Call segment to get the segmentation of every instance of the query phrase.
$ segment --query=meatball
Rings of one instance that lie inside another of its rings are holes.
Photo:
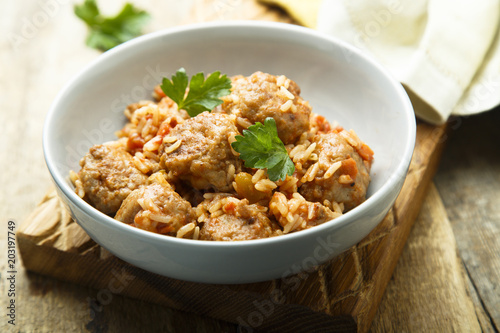
[[[234,118],[226,114],[205,112],[197,116],[189,119],[178,125],[172,130],[167,138],[174,138],[175,142],[164,141],[159,150],[160,154],[160,164],[174,178],[186,181],[193,187],[199,190],[207,190],[212,189],[219,192],[225,192],[232,191],[232,184],[235,172],[241,171],[242,162],[232,151],[228,140],[239,133],[234,122]]]
[[[94,207],[106,214],[113,214],[119,209],[122,202],[131,192],[146,182],[147,176],[137,169],[133,162],[132,156],[123,148],[118,146],[104,145],[97,145],[92,147],[86,155],[80,162],[82,168],[79,172],[79,178],[81,179],[84,191],[87,198]]]
[[[265,238],[274,236],[278,234],[279,227],[276,222],[270,220],[265,213],[266,208],[256,204],[250,204],[246,199],[240,200],[236,198],[218,195],[213,198],[206,200],[198,206],[206,209],[208,216],[205,215],[205,219],[201,229],[199,238],[202,240],[223,241],[247,240]]]
[[[238,76],[232,77],[232,94],[223,98],[224,103],[216,110],[230,114],[234,114],[238,117],[245,118],[252,123],[259,122],[263,123],[267,117],[272,117],[275,119],[280,139],[286,144],[294,143],[304,131],[309,130],[309,118],[311,111],[310,105],[299,96],[301,90],[294,81],[290,80],[283,76],[275,76],[261,72],[257,72],[248,77]]]
[[[362,158],[359,151],[367,151],[368,147],[354,138],[350,133],[342,129],[338,129],[327,133],[322,133],[315,136],[313,141],[317,143],[316,151],[318,155],[318,159],[319,167],[314,179],[310,182],[306,182],[299,187],[299,191],[307,200],[322,203],[326,200],[344,205],[345,212],[364,202],[368,185],[370,181],[369,171],[371,166],[372,155],[368,155],[366,160]]]
[[[115,219],[145,230],[167,235],[174,236],[180,228],[188,223],[195,221],[196,217],[193,209],[190,203],[184,199],[163,179],[163,181],[149,184],[133,191],[123,202],[115,217]]]

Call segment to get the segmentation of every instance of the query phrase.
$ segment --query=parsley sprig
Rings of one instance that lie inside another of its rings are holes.
[[[142,34],[141,30],[144,25],[150,18],[148,13],[135,7],[131,3],[126,3],[120,12],[115,17],[106,17],[101,15],[95,0],[85,0],[83,4],[75,5],[74,10],[75,14],[86,23],[89,28],[89,32],[85,43],[90,47],[105,51]]]
[[[243,131],[243,136],[235,136],[236,141],[231,144],[232,148],[240,154],[240,158],[245,161],[245,166],[252,168],[266,169],[270,180],[275,181],[284,180],[287,175],[291,176],[295,170],[294,164],[290,158],[286,149],[283,143],[278,136],[276,122],[271,116],[265,119],[264,124],[258,122]]]
[[[184,68],[180,68],[171,79],[163,78],[161,88],[165,94],[173,100],[177,104],[179,109],[184,109],[192,117],[193,117],[205,111],[210,111],[224,102],[219,98],[230,94],[231,85],[231,81],[226,75],[222,75],[219,71],[214,72],[205,79],[203,72],[193,75],[189,83],[189,90],[186,96],[186,91],[189,79]]]

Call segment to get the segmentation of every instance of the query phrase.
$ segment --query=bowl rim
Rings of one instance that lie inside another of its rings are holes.
[[[70,186],[65,175],[60,173],[53,158],[54,151],[50,145],[51,128],[58,113],[59,105],[70,91],[76,86],[84,75],[99,64],[138,45],[171,35],[199,30],[214,29],[249,29],[278,30],[284,33],[295,34],[323,40],[328,43],[347,49],[350,55],[361,59],[377,70],[386,80],[397,94],[398,98],[403,110],[405,125],[408,130],[405,137],[406,145],[394,173],[406,177],[414,149],[416,137],[416,121],[412,105],[408,96],[402,85],[394,79],[392,74],[372,57],[353,46],[339,39],[306,27],[277,22],[235,20],[197,23],[173,27],[146,34],[119,45],[110,50],[105,52],[85,66],[64,85],[52,103],[45,119],[43,128],[42,141],[45,162],[55,184],[72,203],[94,219],[98,223],[106,223],[117,231],[134,233],[145,240],[155,243],[171,242],[177,246],[193,246],[212,248],[241,247],[250,247],[277,244],[284,242],[291,242],[295,239],[307,237],[319,237],[325,229],[342,227],[355,221],[362,216],[364,211],[369,210],[383,201],[386,194],[397,185],[400,180],[397,176],[390,176],[387,182],[362,203],[345,214],[339,217],[309,229],[276,237],[229,242],[219,241],[210,242],[172,237],[147,231],[127,225],[99,211],[79,197]]]

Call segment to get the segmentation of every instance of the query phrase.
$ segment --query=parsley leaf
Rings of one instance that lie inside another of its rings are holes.
[[[287,175],[291,176],[295,170],[294,164],[290,158],[286,149],[283,143],[278,136],[276,122],[272,117],[265,118],[264,125],[258,122],[251,126],[247,130],[243,130],[243,136],[235,136],[236,141],[231,144],[232,148],[240,154],[240,158],[245,161],[245,167],[264,169],[267,168],[269,179],[273,181],[284,180]]]
[[[161,88],[165,94],[177,103],[179,109],[185,109],[191,118],[205,111],[210,111],[224,102],[219,98],[230,94],[231,84],[231,80],[225,75],[221,75],[219,71],[214,72],[205,79],[204,74],[201,72],[194,75],[189,83],[189,91],[187,95],[185,94],[189,79],[184,68],[180,68],[172,78],[173,79],[163,78]]]
[[[110,49],[122,43],[140,35],[142,27],[150,18],[148,13],[135,7],[131,3],[126,3],[120,12],[115,17],[105,17],[101,15],[95,0],[85,0],[83,4],[79,5],[75,5],[74,10],[75,14],[86,23],[89,28],[89,33],[86,40],[86,44],[90,47],[105,51]]]

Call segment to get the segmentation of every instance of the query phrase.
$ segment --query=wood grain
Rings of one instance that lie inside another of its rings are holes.
[[[486,316],[485,324],[489,322],[494,330],[500,331],[500,177],[500,133],[497,128],[500,123],[500,107],[496,111],[471,118],[456,118],[451,121],[450,147],[441,166],[436,182],[439,190],[443,195],[443,201],[446,207],[457,242],[461,257],[480,301],[478,305]]]
[[[372,332],[395,332],[399,331],[414,332],[448,331],[461,332],[482,332],[470,297],[461,261],[457,256],[455,240],[443,204],[435,186],[432,184],[425,199],[418,219],[412,231],[412,236],[403,252],[402,256],[384,296],[384,300],[378,310],[377,317],[372,328]],[[414,274],[416,268],[420,270],[419,274]],[[422,274],[427,279],[421,279]],[[447,321],[443,321],[443,316]]]

